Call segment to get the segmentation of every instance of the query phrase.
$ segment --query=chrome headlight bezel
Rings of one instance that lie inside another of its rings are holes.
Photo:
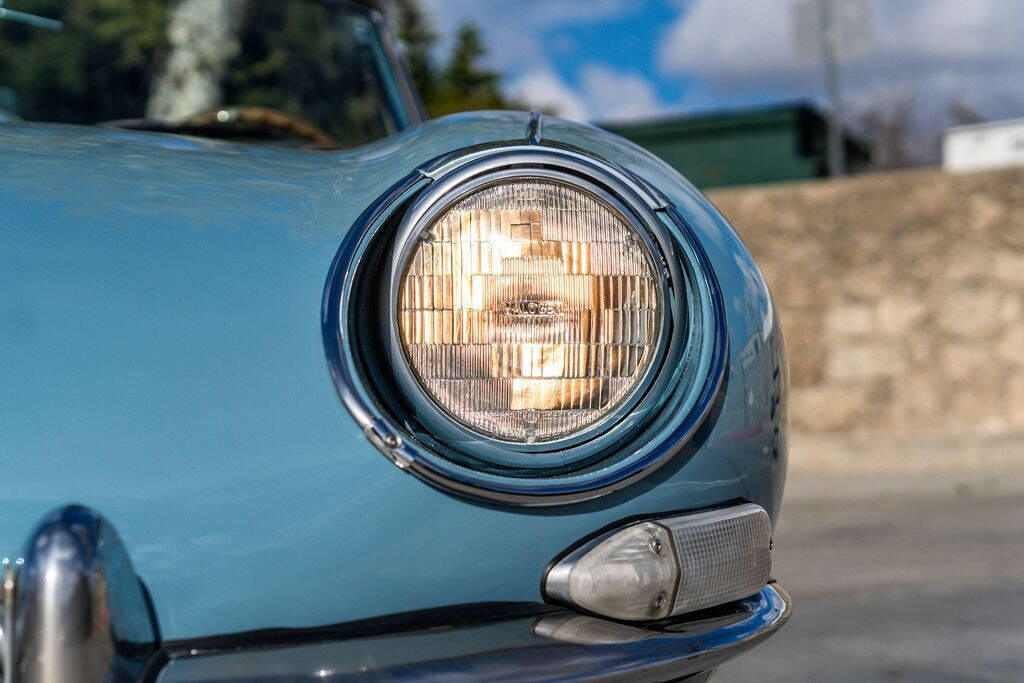
[[[650,472],[676,454],[708,416],[724,376],[726,342],[722,301],[715,277],[697,239],[676,210],[654,190],[625,170],[576,150],[535,145],[518,145],[458,152],[426,164],[395,185],[361,216],[339,249],[324,293],[323,330],[329,365],[341,399],[370,438],[396,464],[445,489],[484,498],[522,504],[553,504],[595,497],[621,487]],[[406,362],[397,335],[397,279],[416,235],[440,212],[486,184],[526,177],[549,179],[599,195],[630,221],[663,270],[662,292],[665,309],[656,356],[628,398],[611,413],[579,433],[556,440],[530,444],[488,438],[453,419],[426,394]],[[380,327],[367,324],[366,315],[375,315]]]
[[[631,427],[628,420],[624,418],[642,402],[665,359],[667,349],[680,346],[673,337],[686,334],[685,303],[678,295],[672,302],[673,293],[666,276],[660,281],[659,302],[674,309],[663,313],[653,356],[636,385],[631,388],[626,398],[596,422],[573,434],[537,443],[523,443],[485,436],[453,418],[429,394],[409,366],[400,342],[397,315],[389,316],[391,368],[401,389],[417,399],[417,415],[441,441],[496,465],[540,469],[570,465],[591,456]],[[558,169],[539,166],[487,169],[488,163],[483,168],[471,163],[464,171],[434,183],[421,194],[406,213],[398,230],[390,268],[389,297],[392,310],[398,310],[400,282],[404,267],[419,235],[440,215],[464,198],[486,187],[506,181],[536,179],[558,183],[595,195],[631,222],[645,249],[656,258],[659,272],[666,261],[654,233],[644,224],[639,223],[642,215],[625,205],[597,184]]]

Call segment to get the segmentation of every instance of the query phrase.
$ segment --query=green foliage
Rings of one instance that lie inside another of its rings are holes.
[[[438,38],[418,0],[399,0],[398,23],[398,35],[406,47],[406,55],[413,80],[431,116],[439,116],[456,112],[473,110],[523,108],[501,95],[501,75],[480,65],[480,61],[486,53],[478,29],[469,23],[459,27],[451,53],[446,63],[440,67],[433,61],[432,54]]]
[[[63,21],[66,27],[61,31],[50,31],[12,21],[0,21],[0,84],[14,90],[19,95],[21,114],[28,119],[83,123],[121,117],[125,111],[142,110],[146,101],[155,55],[165,46],[166,0],[20,0],[13,9]]]
[[[223,82],[223,98],[226,103],[267,107],[310,121],[346,145],[360,144],[385,136],[388,131],[383,103],[386,98],[369,50],[359,38],[370,25],[363,19],[352,19],[341,31],[336,28],[338,19],[322,4],[299,2],[280,2],[276,0],[250,0],[245,18],[237,36],[244,59],[235,59]]]
[[[52,31],[14,21],[0,20],[0,90],[15,94],[18,114],[29,120],[74,123],[143,118],[156,78],[172,49],[167,38],[168,24],[178,0],[11,0],[11,8],[64,22],[64,30]],[[317,125],[343,145],[355,145],[383,137],[394,129],[377,58],[376,35],[364,14],[332,10],[332,6],[313,2],[249,0],[237,4],[240,21],[236,36],[240,48],[221,76],[218,106],[253,105],[279,110]],[[197,71],[210,67],[205,63],[197,66]]]
[[[171,53],[166,27],[177,0],[8,0],[7,7],[64,22],[64,30],[52,31],[14,21],[0,20],[0,90],[17,95],[18,114],[29,120],[80,123],[143,117],[155,78]],[[311,121],[351,145],[383,136],[393,127],[386,118],[386,84],[379,82],[369,30],[359,28],[357,19],[343,28],[329,19],[327,6],[294,1],[247,0],[237,38],[245,58],[233,60],[222,80],[222,105],[258,105],[277,109]],[[487,50],[476,27],[463,25],[455,37],[450,55],[438,65],[433,56],[439,38],[419,0],[394,0],[398,33],[404,42],[411,75],[431,116],[469,110],[519,108],[501,94],[501,75],[481,65]],[[376,0],[362,0],[370,7],[387,4]]]
[[[404,0],[399,4],[397,20],[397,33],[405,46],[405,54],[411,77],[420,95],[425,103],[434,101],[437,94],[437,81],[431,53],[438,38],[432,27],[428,18],[416,0]]]

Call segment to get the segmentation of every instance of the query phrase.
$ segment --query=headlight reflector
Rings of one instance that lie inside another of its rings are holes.
[[[655,355],[664,320],[664,301],[654,254],[635,226],[608,201],[585,190],[544,178],[515,178],[478,189],[440,212],[407,252],[398,289],[398,334],[405,357],[423,390],[448,415],[470,429],[490,438],[519,443],[548,442],[571,436],[601,421],[636,391]]]

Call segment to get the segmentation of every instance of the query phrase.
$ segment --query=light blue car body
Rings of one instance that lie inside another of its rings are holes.
[[[325,361],[320,312],[325,280],[342,238],[371,201],[417,166],[441,154],[476,144],[525,139],[528,114],[486,112],[449,116],[370,145],[344,152],[287,151],[163,134],[13,122],[0,125],[0,556],[18,557],[24,540],[45,511],[76,501],[101,511],[119,531],[137,572],[150,591],[165,641],[279,626],[315,626],[432,607],[487,601],[539,601],[544,567],[571,543],[617,520],[641,514],[697,508],[741,499],[760,504],[776,520],[787,466],[786,371],[781,333],[765,282],[737,235],[707,200],[669,167],[642,149],[597,128],[546,117],[542,142],[569,144],[628,168],[666,195],[689,221],[709,258],[724,295],[729,347],[723,402],[695,446],[634,485],[593,501],[539,509],[479,503],[444,493],[398,469],[371,444],[339,400]]]

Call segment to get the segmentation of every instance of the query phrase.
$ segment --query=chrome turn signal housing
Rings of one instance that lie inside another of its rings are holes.
[[[771,521],[766,511],[756,504],[744,504],[732,507],[642,521],[603,534],[580,545],[556,561],[549,570],[544,580],[544,592],[553,600],[609,618],[637,621],[661,619],[718,605],[752,595],[762,588],[770,578]]]

